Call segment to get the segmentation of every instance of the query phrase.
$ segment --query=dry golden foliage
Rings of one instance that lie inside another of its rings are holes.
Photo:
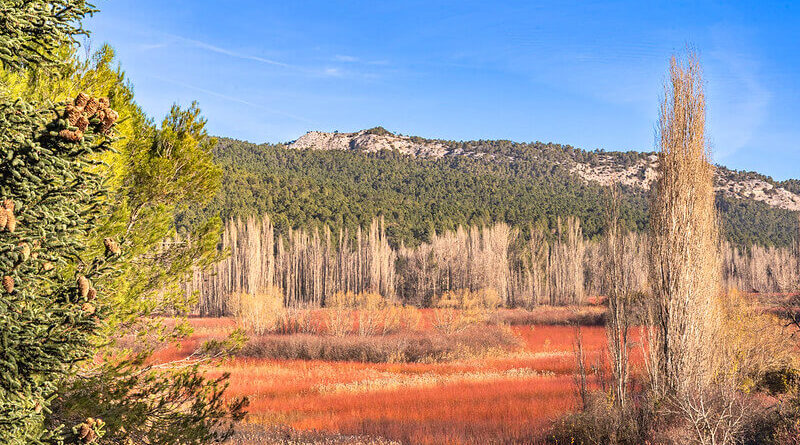
[[[719,371],[719,376],[730,381],[736,386],[745,390],[751,389],[765,373],[781,370],[791,366],[796,358],[796,341],[791,335],[791,330],[785,326],[785,322],[773,314],[764,312],[734,289],[728,292],[727,296],[722,299],[723,317],[722,335],[715,340],[723,349],[722,367]]]
[[[707,385],[714,377],[720,358],[717,339],[721,326],[721,311],[719,307],[720,279],[720,259],[718,243],[718,229],[713,182],[714,171],[705,139],[705,99],[700,65],[693,55],[684,63],[673,57],[670,67],[670,78],[665,87],[665,97],[661,105],[658,131],[660,149],[658,170],[659,175],[651,205],[650,262],[652,297],[649,303],[650,359],[650,378],[656,394],[667,394]]]
[[[328,334],[339,336],[346,335],[354,330],[359,336],[386,335],[403,330],[414,331],[419,328],[422,317],[418,309],[411,307],[402,307],[394,299],[385,297],[379,294],[370,292],[357,293],[348,291],[336,293],[326,300],[326,308],[325,315]],[[353,324],[353,316],[355,320],[355,328]]]
[[[440,296],[437,302],[437,308],[433,310],[434,325],[437,329],[446,334],[451,334],[459,332],[474,324],[485,322],[488,318],[491,312],[498,308],[502,302],[497,292],[490,288],[484,288],[473,292],[466,289],[461,289],[454,291],[449,291]]]
[[[285,311],[283,294],[276,288],[268,288],[261,292],[257,293],[236,293],[231,295],[229,305],[233,310],[237,322],[241,327],[250,332],[257,335],[265,334],[275,330],[279,321],[284,315]]]

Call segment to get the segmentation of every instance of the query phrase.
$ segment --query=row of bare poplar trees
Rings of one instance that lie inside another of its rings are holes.
[[[375,220],[367,233],[360,229],[351,237],[346,230],[335,235],[327,228],[321,231],[290,230],[286,236],[277,236],[269,216],[231,220],[225,226],[222,241],[222,248],[227,258],[206,269],[195,269],[183,286],[187,294],[196,293],[199,298],[197,312],[207,315],[223,315],[229,313],[228,303],[230,295],[240,293],[255,294],[276,289],[283,293],[286,306],[322,306],[326,298],[340,291],[373,292],[390,297],[395,295],[395,266],[397,254],[389,245],[386,239],[382,220]]]
[[[432,236],[431,241],[416,247],[392,248],[387,241],[382,219],[374,220],[369,229],[351,234],[346,231],[334,233],[329,229],[308,231],[291,229],[286,235],[277,235],[268,216],[228,221],[224,230],[222,247],[229,256],[207,270],[195,270],[184,286],[187,293],[196,292],[199,297],[198,312],[207,315],[228,314],[227,299],[233,293],[255,293],[278,288],[285,296],[287,306],[323,306],[326,298],[340,291],[373,292],[421,307],[435,305],[438,296],[450,290],[493,288],[507,306],[566,305],[583,303],[587,295],[607,295],[609,284],[604,282],[604,248],[602,243],[584,240],[579,219],[570,217],[558,222],[556,232],[548,235],[533,228],[524,240],[519,231],[501,223],[492,226],[464,228]],[[754,246],[747,250],[724,244],[723,249],[723,283],[726,288],[736,288],[746,292],[787,292],[796,290],[800,281],[800,256],[797,249]],[[649,240],[647,235],[628,231],[621,253],[629,291],[644,294],[650,289],[647,265]]]

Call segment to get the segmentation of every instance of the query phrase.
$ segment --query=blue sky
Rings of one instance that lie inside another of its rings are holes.
[[[800,2],[687,2],[589,2],[355,1],[295,1],[115,0],[95,2],[102,11],[87,22],[93,47],[110,42],[135,88],[136,98],[148,113],[160,120],[173,103],[186,104],[198,100],[213,134],[260,142],[292,141],[309,130],[350,131],[381,125],[394,132],[444,139],[509,139],[517,141],[551,141],[588,149],[653,150],[658,103],[670,55],[690,44],[699,51],[707,80],[708,136],[716,161],[733,168],[759,171],[779,179],[800,178]]]

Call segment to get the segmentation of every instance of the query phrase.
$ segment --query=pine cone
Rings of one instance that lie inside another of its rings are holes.
[[[96,289],[92,287],[93,288],[90,288],[87,295],[87,299],[90,301],[93,301],[96,297],[97,293]]]
[[[14,211],[6,210],[7,219],[6,224],[6,230],[11,233],[15,232],[17,221],[13,212]]]
[[[4,276],[3,281],[3,286],[6,292],[10,294],[14,292],[15,282],[14,278],[10,276]]]
[[[68,141],[72,142],[76,142],[81,140],[83,136],[82,130],[72,130],[64,129],[59,132],[59,136]]]
[[[74,101],[74,105],[78,106],[79,107],[83,107],[86,105],[90,98],[87,94],[86,94],[82,92],[77,95],[77,96]]]
[[[5,209],[5,208],[0,207],[0,231],[2,231],[6,229],[8,219],[8,215],[6,210]]]
[[[79,425],[73,430],[77,436],[80,443],[84,444],[88,444],[93,442],[96,440],[97,436],[93,429],[94,423],[90,424],[89,425],[88,421]]]
[[[106,251],[106,255],[110,256],[114,255],[118,255],[122,252],[117,242],[111,238],[104,238],[104,243]]]
[[[31,254],[31,249],[29,244],[23,242],[18,245],[20,247],[20,251],[22,255],[22,261],[26,261],[30,258]]]
[[[15,202],[11,199],[5,199],[3,202],[3,206],[5,209],[13,212],[15,209]]]
[[[81,310],[88,315],[90,315],[94,314],[96,309],[94,305],[90,303],[86,302],[81,306]]]
[[[75,124],[72,125],[76,126],[79,130],[79,131],[84,132],[86,131],[89,125],[89,120],[86,116],[82,115],[77,119],[77,120]]]
[[[99,104],[99,109],[103,110],[109,108],[110,104],[109,98],[105,97],[101,97],[97,99],[97,100]]]
[[[118,113],[111,109],[107,109],[105,119],[103,120],[101,130],[103,133],[107,133],[118,119],[119,117]]]
[[[78,121],[83,115],[82,110],[74,105],[67,105],[65,109],[65,116],[71,126],[77,126]]]
[[[97,110],[98,110],[100,105],[97,99],[93,98],[90,98],[84,107],[84,112],[89,116],[90,116],[94,115]]]
[[[90,284],[88,279],[84,275],[79,275],[77,279],[77,283],[79,294],[82,299],[86,299],[90,288]]]

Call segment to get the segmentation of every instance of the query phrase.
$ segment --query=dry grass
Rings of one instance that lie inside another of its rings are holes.
[[[519,325],[552,325],[563,326],[576,324],[583,326],[602,326],[605,322],[605,307],[601,306],[541,306],[531,310],[527,310],[519,308],[515,309],[500,309],[493,314],[492,320],[514,326]]]
[[[236,444],[275,443],[326,443],[337,444],[384,443],[382,439],[418,444],[538,443],[553,420],[577,408],[573,380],[575,361],[572,353],[574,334],[573,327],[556,325],[529,326],[518,325],[510,327],[520,346],[510,351],[497,351],[487,356],[434,363],[372,363],[345,361],[293,360],[236,357],[209,371],[213,376],[226,371],[231,374],[229,396],[248,396],[251,401],[245,427],[236,438]],[[196,333],[179,350],[171,349],[159,352],[159,356],[176,358],[186,354],[207,339],[222,337],[236,327],[233,319],[190,319]],[[599,362],[607,341],[604,328],[592,326],[583,328],[583,344],[589,365]],[[421,331],[430,335],[442,335],[434,328],[432,310],[422,311]],[[349,335],[346,340],[379,342],[394,335],[363,337]],[[634,354],[634,368],[642,363],[641,354]],[[638,342],[641,330],[635,329],[633,337]],[[270,335],[274,338],[290,338],[295,336]]]
[[[485,355],[493,350],[517,348],[520,343],[510,330],[501,326],[474,326],[447,336],[437,332],[408,333],[369,337],[349,335],[345,336],[325,336],[304,334],[284,335],[266,335],[252,338],[241,351],[242,357],[268,359],[344,361],[355,361],[375,363],[392,362],[436,362],[468,357]]]
[[[280,427],[265,427],[257,425],[240,425],[229,443],[233,445],[350,445],[399,445],[398,442],[389,441],[381,438],[373,438],[361,435],[357,436],[315,431],[303,431],[284,426]]]

